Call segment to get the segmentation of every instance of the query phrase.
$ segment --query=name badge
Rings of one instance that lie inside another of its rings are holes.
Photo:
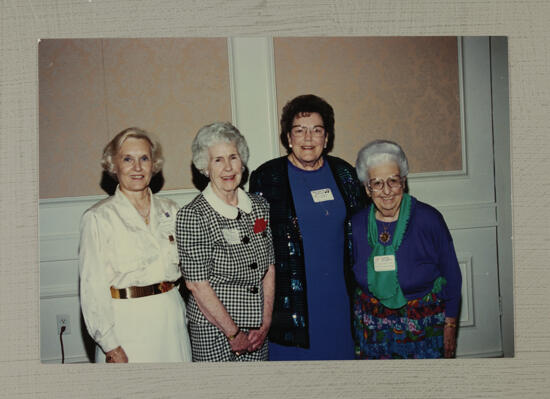
[[[230,244],[239,244],[241,241],[240,242],[239,231],[236,229],[222,229],[222,233],[226,241]]]
[[[329,201],[334,199],[333,195],[330,188],[324,188],[326,189],[312,190],[311,193],[312,197],[315,203]]]
[[[390,271],[395,270],[396,263],[395,262],[395,256],[393,255],[385,255],[383,256],[375,256],[374,259],[374,270],[377,272]]]

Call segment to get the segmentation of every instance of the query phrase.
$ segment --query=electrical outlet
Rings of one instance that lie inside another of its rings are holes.
[[[67,335],[71,333],[71,331],[70,316],[66,314],[56,315],[57,325],[57,333],[60,334],[61,332],[61,327],[65,325],[65,330],[62,334]]]

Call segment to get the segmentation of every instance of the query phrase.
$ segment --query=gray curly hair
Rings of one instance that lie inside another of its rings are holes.
[[[408,174],[408,162],[405,154],[400,145],[392,141],[379,139],[371,142],[364,146],[358,153],[356,164],[356,169],[359,180],[364,184],[366,184],[368,177],[368,172],[370,168],[385,162],[395,162],[399,168],[401,177],[406,177]]]
[[[244,137],[235,126],[228,122],[217,122],[203,126],[200,128],[192,143],[192,161],[195,167],[204,175],[208,165],[209,159],[208,148],[220,142],[231,143],[235,145],[239,154],[243,166],[246,166],[249,158],[249,149]]]

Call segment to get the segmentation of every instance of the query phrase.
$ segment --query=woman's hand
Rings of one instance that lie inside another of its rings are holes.
[[[454,358],[456,353],[456,341],[457,323],[457,319],[449,317],[445,318],[444,331],[444,358]]]
[[[256,351],[262,347],[269,331],[271,323],[275,288],[275,268],[273,264],[271,264],[262,280],[264,295],[264,299],[263,322],[259,329],[254,329],[250,330],[248,336],[250,343],[248,350],[250,352]]]
[[[186,285],[197,302],[199,308],[208,321],[209,321],[228,337],[233,335],[238,329],[238,327],[229,314],[219,299],[208,281],[187,281]],[[242,353],[247,351],[249,344],[248,335],[240,330],[233,339],[228,338],[231,350],[236,353]]]
[[[109,363],[128,363],[128,359],[125,352],[121,346],[118,346],[118,347],[106,353],[106,362]]]
[[[238,356],[248,350],[250,344],[249,339],[247,334],[241,331],[239,331],[237,335],[231,340],[229,342],[232,351]]]
[[[248,351],[251,352],[258,350],[262,347],[267,336],[269,330],[269,326],[262,325],[259,329],[254,329],[250,330],[248,336],[249,342]]]

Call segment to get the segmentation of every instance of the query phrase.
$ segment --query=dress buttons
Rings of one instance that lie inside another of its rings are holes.
[[[254,262],[248,266],[252,269],[257,269],[258,267],[257,263],[255,262]]]
[[[248,236],[244,236],[242,239],[242,243],[247,244],[248,244],[250,240]]]
[[[249,290],[251,293],[256,294],[258,293],[258,287],[254,286],[252,287],[250,287]]]

